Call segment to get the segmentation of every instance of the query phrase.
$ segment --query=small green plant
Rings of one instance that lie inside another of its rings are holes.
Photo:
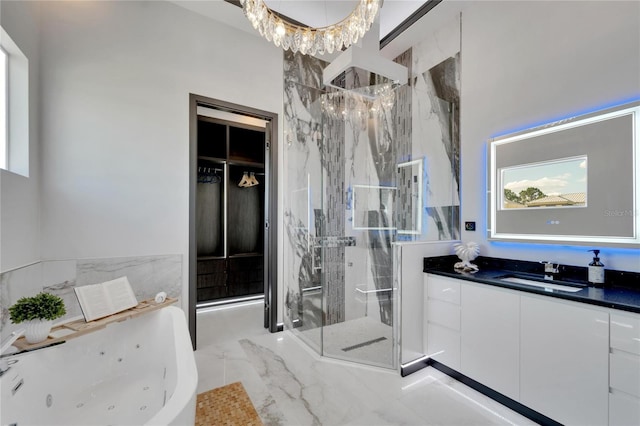
[[[26,321],[39,319],[46,320],[53,320],[66,314],[66,309],[63,300],[59,297],[48,293],[42,292],[35,296],[31,297],[24,297],[19,299],[14,305],[9,308],[11,322],[17,324]]]

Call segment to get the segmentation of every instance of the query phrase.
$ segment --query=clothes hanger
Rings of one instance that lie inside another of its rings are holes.
[[[250,172],[250,176],[249,180],[250,182],[250,186],[254,186],[259,184],[259,183],[256,178],[254,172]]]
[[[249,177],[248,176],[248,172],[245,171],[241,180],[238,184],[239,187],[248,187],[253,186]]]
[[[222,179],[217,173],[218,171],[219,170],[214,168],[214,173],[212,179],[212,183],[219,183],[223,180]]]

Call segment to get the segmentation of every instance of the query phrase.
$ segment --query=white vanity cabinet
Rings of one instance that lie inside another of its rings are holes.
[[[425,288],[424,335],[424,353],[430,355],[432,359],[440,362],[456,370],[460,370],[460,294],[461,284],[460,280],[425,274],[424,279]]]
[[[609,425],[613,426],[634,425],[640,425],[640,315],[626,312],[612,311],[610,318],[610,373],[609,378],[610,382],[609,405]]]
[[[461,290],[461,367],[460,372],[489,387],[515,400],[519,400],[520,317],[520,297],[517,292],[465,281]]]
[[[609,380],[607,367],[609,359],[609,313],[603,309],[592,308],[573,302],[566,302],[551,298],[522,294],[521,299],[521,329],[520,402],[525,405],[555,420],[567,425],[604,425],[608,423]]]

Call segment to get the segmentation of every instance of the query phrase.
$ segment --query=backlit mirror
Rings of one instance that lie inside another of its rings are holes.
[[[602,245],[640,245],[638,226],[640,188],[638,171],[640,167],[638,117],[640,113],[640,101],[601,111],[567,119],[493,139],[489,144],[489,210],[488,233],[490,239],[589,244],[597,242]]]

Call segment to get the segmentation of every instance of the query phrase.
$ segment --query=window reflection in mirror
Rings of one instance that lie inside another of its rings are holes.
[[[500,170],[502,194],[501,209],[513,209],[587,207],[587,155],[577,157],[560,159],[508,167]]]

